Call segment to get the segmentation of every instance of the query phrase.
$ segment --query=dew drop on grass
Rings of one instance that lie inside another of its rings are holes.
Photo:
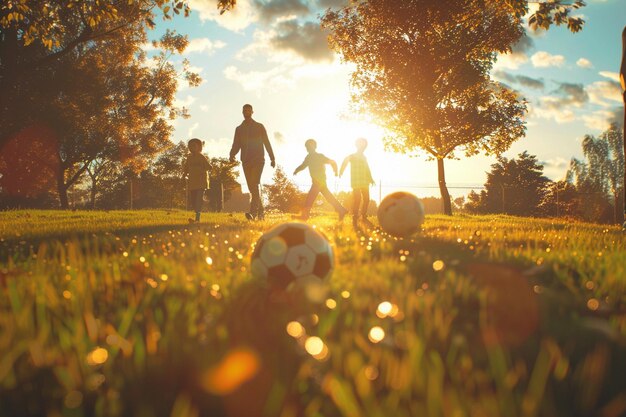
[[[364,374],[367,379],[371,381],[375,380],[377,379],[379,375],[379,371],[376,367],[372,365],[369,365],[364,368]]]
[[[387,317],[392,310],[392,305],[389,301],[384,301],[379,304],[376,311],[376,314],[379,318],[383,318]]]
[[[305,334],[305,330],[303,326],[298,322],[296,321],[292,321],[287,324],[286,329],[287,333],[291,336],[295,338],[299,338],[303,336]]]
[[[434,271],[438,271],[436,272],[443,270],[445,266],[444,262],[441,260],[436,260],[432,265]]]
[[[592,298],[588,300],[587,305],[588,309],[594,311],[598,310],[599,306],[599,301],[597,300],[598,299]]]
[[[368,339],[373,343],[378,343],[384,339],[385,335],[385,331],[379,326],[375,326],[370,329],[368,336]]]

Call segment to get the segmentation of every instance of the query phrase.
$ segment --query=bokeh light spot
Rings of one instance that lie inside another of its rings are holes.
[[[369,333],[368,336],[369,340],[374,343],[378,343],[384,339],[385,335],[385,331],[379,326],[376,326],[371,328]]]

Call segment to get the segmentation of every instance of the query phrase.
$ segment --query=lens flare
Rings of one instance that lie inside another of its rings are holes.
[[[371,328],[369,333],[368,336],[369,340],[374,343],[378,343],[384,339],[385,337],[385,332],[380,326],[376,326]]]

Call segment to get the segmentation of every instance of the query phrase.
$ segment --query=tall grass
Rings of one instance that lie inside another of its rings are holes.
[[[322,215],[310,221],[331,240],[337,260],[325,304],[314,306],[293,294],[281,295],[249,275],[249,260],[255,240],[273,224],[289,220],[279,215],[260,223],[246,223],[240,216],[208,215],[200,225],[187,225],[185,212],[60,212],[32,211],[0,213],[0,415],[143,416],[508,416],[600,415],[617,417],[626,414],[626,320],[624,234],[617,228],[561,221],[500,216],[435,216],[427,218],[421,234],[401,241],[376,230],[356,230]]]

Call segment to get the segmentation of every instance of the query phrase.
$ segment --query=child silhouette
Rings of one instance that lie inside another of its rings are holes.
[[[337,166],[335,161],[316,151],[317,145],[316,141],[312,139],[308,139],[305,144],[308,154],[305,158],[302,164],[295,168],[294,175],[308,167],[312,181],[312,185],[306,198],[302,212],[301,219],[305,220],[309,218],[311,208],[318,194],[321,193],[334,208],[338,212],[340,222],[344,218],[348,210],[344,208],[329,190],[326,183],[326,164],[331,165],[336,177],[338,173]]]

